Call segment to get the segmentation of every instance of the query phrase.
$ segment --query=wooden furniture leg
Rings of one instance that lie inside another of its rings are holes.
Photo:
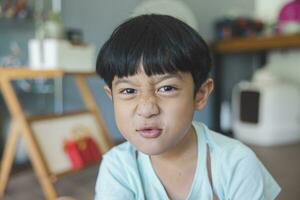
[[[10,128],[8,133],[7,138],[5,145],[3,156],[1,164],[0,173],[0,197],[1,199],[4,195],[5,190],[7,185],[9,176],[14,159],[15,154],[16,150],[17,143],[19,136],[19,129],[17,125],[19,125],[13,120],[11,120]]]
[[[39,151],[36,143],[34,140],[32,131],[27,121],[24,113],[18,100],[11,83],[10,79],[3,78],[2,76],[0,84],[4,99],[6,103],[10,113],[15,123],[18,123],[19,130],[21,130],[21,136],[23,136],[25,140],[27,147],[30,159],[41,185],[45,195],[47,199],[52,200],[56,199],[56,193],[50,177],[45,163]]]
[[[84,75],[75,75],[75,79],[81,95],[84,101],[86,108],[92,113],[96,120],[101,131],[100,135],[101,141],[101,149],[103,153],[109,150],[113,145],[113,143],[109,136],[108,131],[103,118],[101,114],[101,110],[98,107],[88,86],[86,82],[85,77]]]

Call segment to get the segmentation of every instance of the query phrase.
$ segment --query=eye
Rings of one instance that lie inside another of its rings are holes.
[[[169,85],[161,87],[157,90],[160,92],[165,92],[163,93],[168,92],[172,92],[177,90],[178,89],[172,86],[167,86]]]
[[[136,92],[136,90],[131,88],[126,88],[122,90],[121,89],[120,93],[126,95],[135,94]]]

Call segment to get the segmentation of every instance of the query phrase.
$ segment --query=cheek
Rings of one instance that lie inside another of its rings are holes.
[[[190,98],[189,99],[189,95],[184,96],[183,94],[182,97],[178,98],[173,100],[165,101],[161,106],[165,112],[165,113],[174,117],[177,116],[181,116],[190,114],[194,112],[194,102],[192,97]]]
[[[187,98],[181,98],[175,101],[172,101],[166,102],[161,106],[163,107],[164,119],[167,123],[177,127],[180,129],[179,127],[184,126],[190,123],[193,118],[194,110],[194,103],[192,98],[185,97]]]
[[[132,119],[132,114],[130,104],[125,103],[123,102],[115,101],[114,104],[114,108],[116,124],[121,133],[126,133],[127,131],[125,130],[129,129],[130,121],[129,119]]]

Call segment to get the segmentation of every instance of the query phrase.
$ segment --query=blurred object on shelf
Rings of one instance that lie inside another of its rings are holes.
[[[21,53],[21,49],[19,45],[16,41],[12,41],[10,45],[10,54],[7,55],[1,58],[0,59],[0,66],[3,67],[21,67],[22,65],[20,57]],[[26,80],[18,80],[16,83],[17,87],[22,90],[25,91],[31,90],[30,89],[31,87],[28,81]]]
[[[65,71],[72,72],[95,72],[95,66],[94,62],[95,58],[95,46],[91,45],[74,45],[66,40],[51,39],[47,39],[41,40],[33,39],[30,40],[28,45],[29,49],[29,64],[31,68],[36,69],[61,69]]]
[[[0,4],[0,17],[8,18],[25,19],[31,18],[33,17],[33,13],[32,4],[31,6],[28,0],[3,0]]]
[[[55,13],[61,13],[61,8],[62,4],[61,0],[52,0],[52,11]]]
[[[67,29],[66,32],[66,37],[68,41],[74,45],[84,45],[83,34],[82,30],[75,28],[71,28],[73,29]]]
[[[35,38],[28,41],[29,65],[32,69],[60,69],[69,72],[95,72],[95,46],[91,45],[87,45],[83,43],[83,35],[80,29],[69,29],[66,36],[64,26],[61,19],[61,0],[52,0],[52,8],[46,18],[43,14],[45,5],[41,2],[36,5],[37,18],[36,19],[36,33]]]
[[[17,80],[15,86],[18,91],[27,92],[44,93],[52,93],[54,89],[53,88],[53,83],[50,81],[46,79],[38,79],[34,80]],[[24,67],[23,63],[21,61],[20,57],[22,53],[22,51],[19,45],[16,41],[12,41],[10,45],[10,54],[7,55],[0,58],[0,67],[7,68],[20,68]]]
[[[0,66],[7,67],[11,67],[11,66],[15,67],[17,66],[21,66],[21,61],[20,56],[22,52],[20,47],[18,43],[15,41],[14,41],[10,43],[10,53],[7,55],[1,58],[0,59]]]
[[[45,23],[45,38],[65,38],[64,26],[61,19],[59,14],[51,12],[49,15],[48,19]]]
[[[222,18],[216,21],[215,24],[215,29],[216,39],[228,39],[232,38],[249,37],[256,36],[260,34],[263,31],[264,25],[261,21],[249,18],[243,17],[238,17],[234,18]]]
[[[291,1],[285,5],[284,5],[280,11],[278,18],[278,29],[279,33],[284,34],[289,34],[296,33],[300,32],[300,0],[294,0],[292,1]]]
[[[41,39],[48,38],[52,38],[61,39],[65,38],[65,33],[64,26],[61,19],[59,14],[58,13],[50,12],[46,20],[42,22],[40,22],[40,25],[37,25],[36,34],[36,38]]]

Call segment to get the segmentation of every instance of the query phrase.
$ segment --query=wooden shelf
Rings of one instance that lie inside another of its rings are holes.
[[[264,51],[274,49],[300,48],[300,34],[296,34],[294,35],[279,36],[259,37],[248,38],[236,39],[230,39],[217,42],[213,43],[212,48],[215,53],[219,54],[238,53],[253,52]]]
[[[56,115],[51,117],[47,116],[35,118],[33,117],[28,117],[24,111],[12,82],[15,80],[25,79],[46,78],[51,78],[62,77],[68,75],[74,76],[79,92],[85,106],[85,115],[92,120],[94,124],[93,126],[94,136],[99,132],[99,143],[102,154],[106,152],[114,145],[110,138],[103,118],[92,93],[87,82],[88,76],[97,74],[93,72],[67,72],[60,70],[35,70],[23,67],[19,68],[4,68],[0,66],[0,91],[7,107],[11,118],[10,127],[5,144],[2,158],[0,161],[0,200],[4,196],[15,154],[16,147],[18,140],[22,137],[26,143],[29,157],[42,187],[46,199],[57,199],[57,194],[56,189],[52,183],[66,173],[77,172],[72,170],[72,167],[66,167],[66,171],[64,170],[59,171],[54,169],[48,164],[51,162],[46,160],[46,150],[42,150],[40,140],[42,140],[37,138],[36,131],[33,126],[38,120],[42,120],[46,118],[50,120],[60,120],[71,115],[70,113],[66,115]],[[76,116],[82,112],[78,111],[77,113],[72,113]],[[63,137],[65,136],[59,136],[62,138],[60,142],[63,142]],[[68,130],[73,128],[70,125]],[[46,140],[47,136],[43,139]]]
[[[97,74],[94,72],[66,72],[62,70],[56,69],[58,70],[35,70],[31,69],[28,67],[13,67],[9,68],[1,67],[0,65],[0,79],[3,75],[7,79],[13,80],[16,79],[31,79],[39,77],[48,78],[62,77],[62,76],[66,75],[70,75],[74,76],[78,75],[83,76],[92,76]]]

